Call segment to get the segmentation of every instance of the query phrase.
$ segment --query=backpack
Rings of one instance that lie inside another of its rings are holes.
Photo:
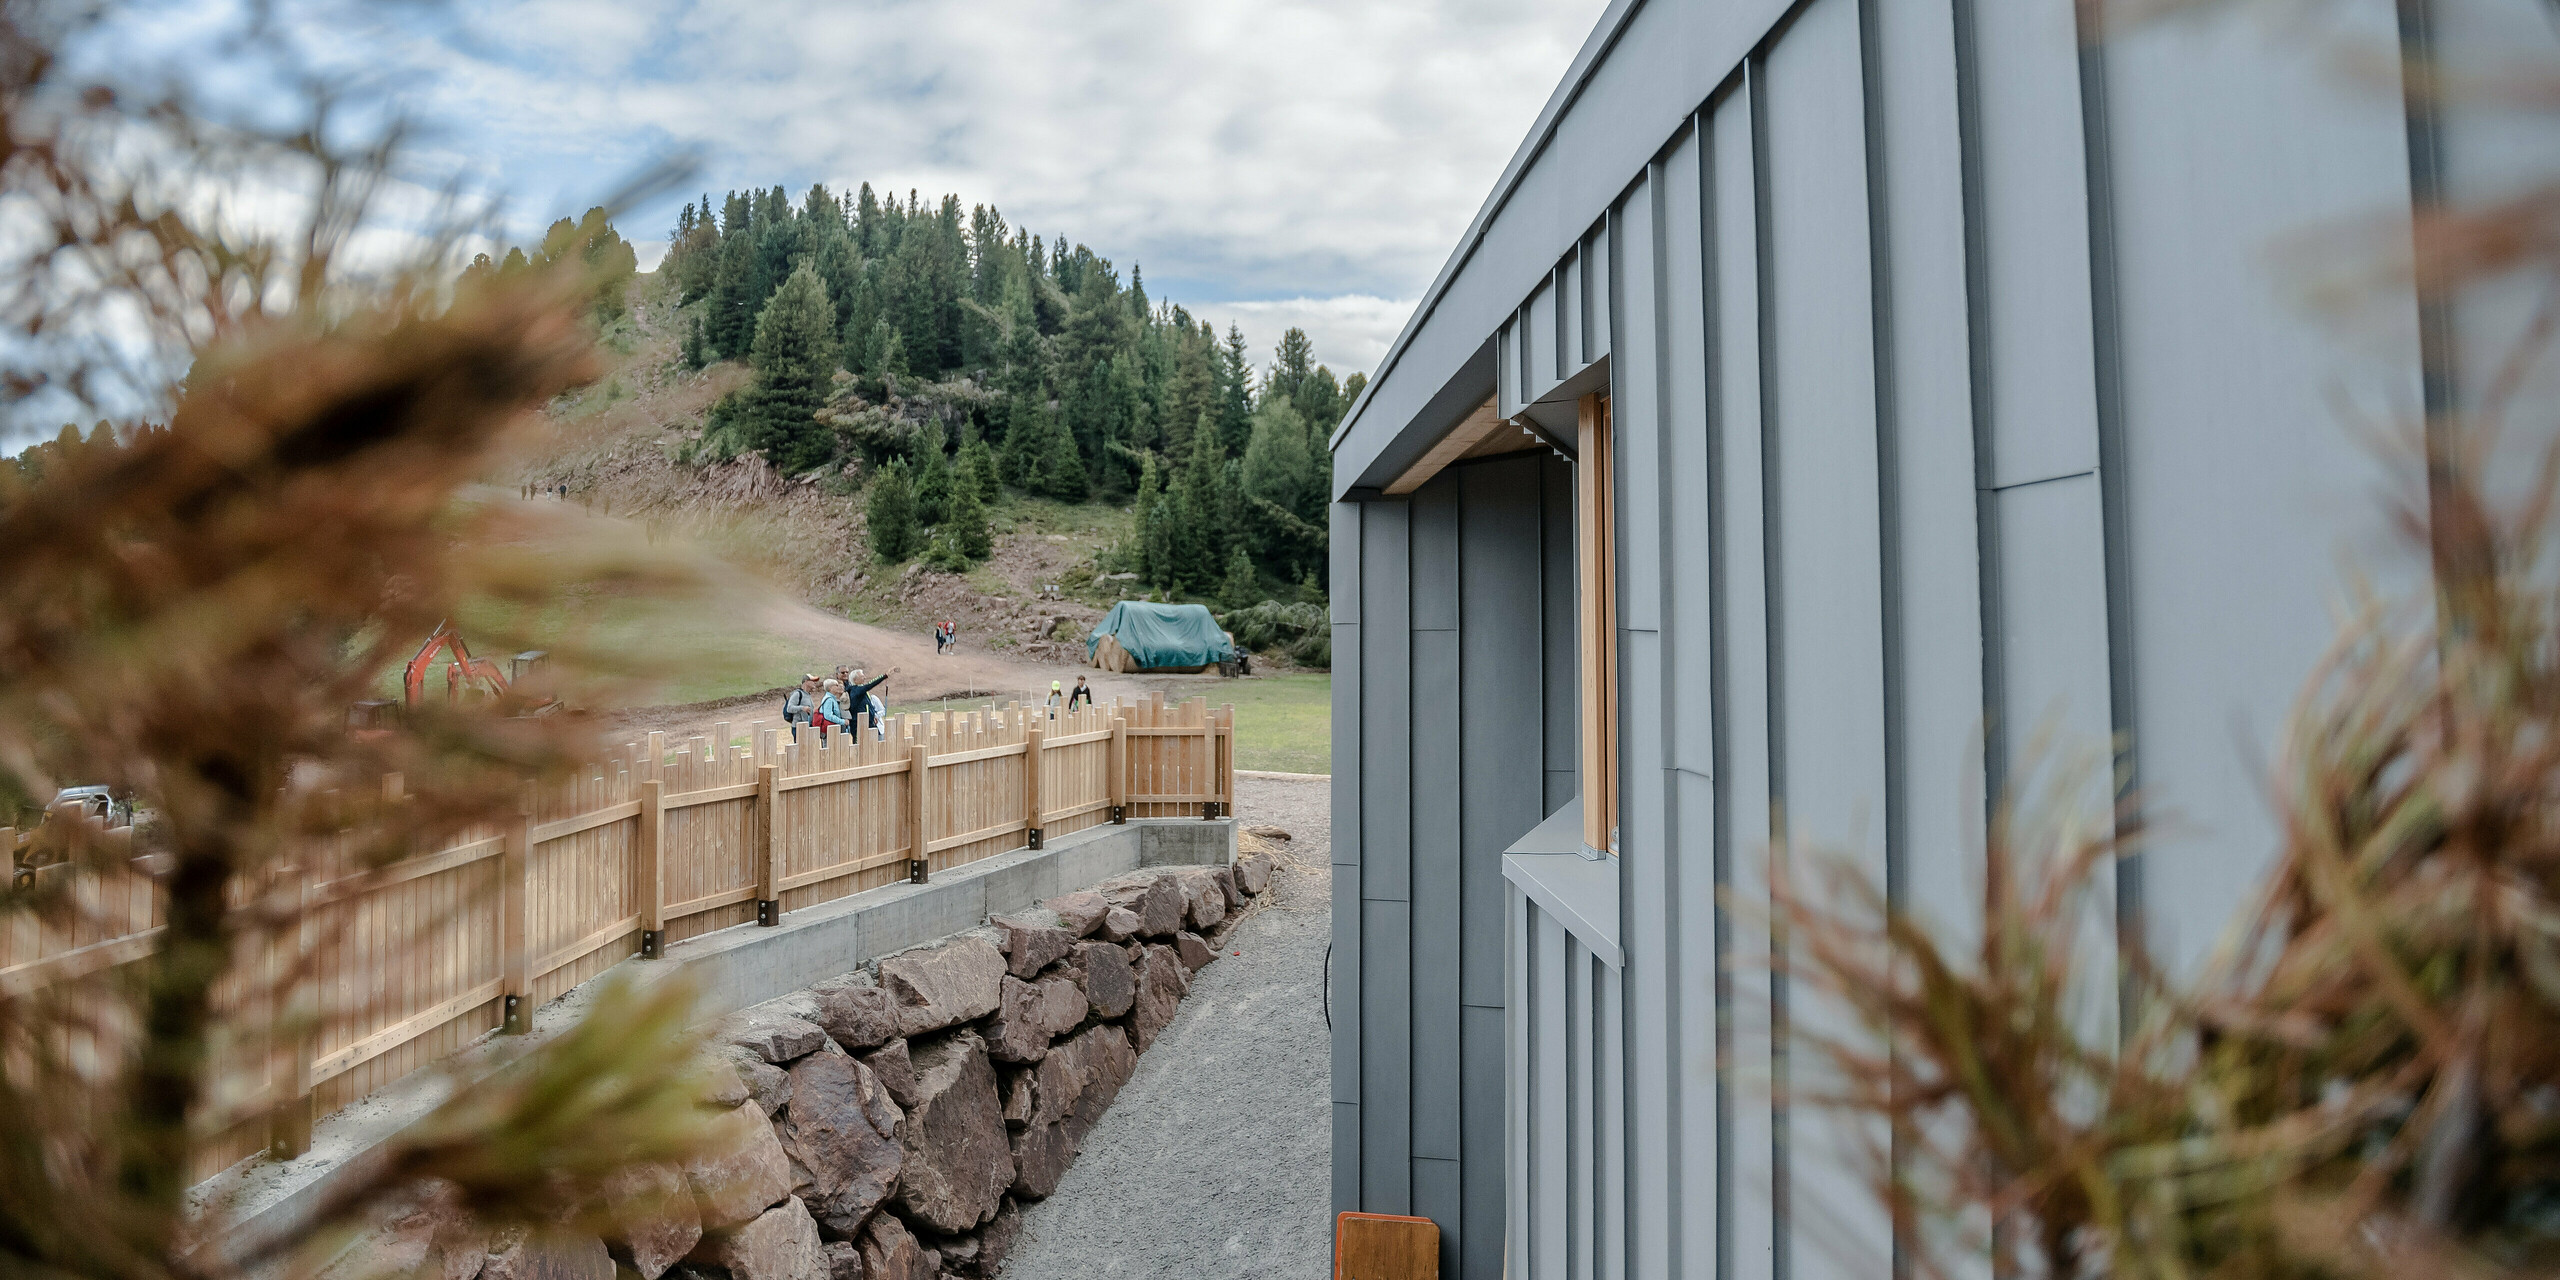
[[[806,689],[796,687],[787,692],[783,705],[783,715],[787,722],[808,722],[811,712],[811,699]]]

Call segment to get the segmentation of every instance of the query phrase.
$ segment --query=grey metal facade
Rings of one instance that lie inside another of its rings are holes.
[[[2414,192],[2488,190],[2550,142],[2408,108],[2391,86],[2333,75],[2336,48],[2417,42],[2481,52],[2552,35],[2527,0],[2341,0],[2311,38],[2226,11],[2090,38],[2088,8],[2056,0],[1622,0],[1611,7],[1360,403],[1335,435],[1335,1206],[1438,1220],[1449,1276],[1768,1278],[1890,1274],[1894,1240],[1860,1184],[1862,1132],[1781,1097],[1812,1070],[1800,1038],[1838,1028],[1837,1011],[1784,982],[1752,905],[1794,848],[1846,851],[1905,905],[1960,927],[1975,893],[1986,783],[2094,761],[2089,803],[2103,813],[2110,762],[2172,834],[2118,868],[2115,921],[2179,964],[2200,958],[2249,892],[2273,844],[2264,773],[2296,689],[2332,634],[2342,562],[2395,571],[2379,497],[2407,493],[2414,468],[2359,439],[2339,404],[2397,422],[2446,403],[2530,304],[2489,298],[2426,335],[2406,297],[2340,325],[2288,297],[2285,238],[2346,217],[2407,214]],[[1598,882],[1544,880],[1506,851],[1576,794],[1571,467],[1548,451],[1458,463],[1400,498],[1382,494],[1479,404],[1570,434],[1577,395],[1608,393],[1616,442],[1621,853]]]

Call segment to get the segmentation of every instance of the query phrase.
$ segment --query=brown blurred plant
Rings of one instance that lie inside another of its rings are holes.
[[[70,431],[29,465],[0,468],[0,775],[32,798],[74,783],[115,787],[149,815],[130,843],[68,825],[71,873],[15,882],[0,903],[0,930],[97,924],[97,884],[144,876],[165,922],[136,959],[0,983],[0,1272],[36,1275],[196,1275],[318,1255],[385,1197],[434,1176],[490,1221],[558,1221],[623,1164],[681,1153],[697,1125],[682,991],[620,992],[522,1068],[472,1083],[331,1192],[310,1230],[288,1239],[214,1246],[225,1206],[187,1203],[210,1152],[295,1102],[257,1070],[256,1044],[305,1032],[320,1017],[303,889],[324,872],[343,886],[508,814],[590,748],[578,715],[526,716],[523,699],[419,708],[388,733],[353,732],[349,714],[441,620],[470,613],[483,648],[532,647],[508,627],[575,593],[626,600],[694,590],[704,576],[681,561],[592,537],[482,489],[532,409],[592,376],[587,281],[563,271],[451,288],[455,224],[430,226],[396,262],[346,267],[348,245],[378,220],[392,144],[340,149],[322,124],[273,134],[206,121],[175,92],[145,102],[68,72],[60,53],[107,12],[0,1],[0,211],[22,235],[0,267],[8,394],[107,404],[101,380],[162,380],[165,426],[129,421],[84,439]],[[298,216],[269,227],[226,220],[199,188],[281,175],[299,184]],[[614,675],[609,653],[552,643],[574,702],[583,678]]]

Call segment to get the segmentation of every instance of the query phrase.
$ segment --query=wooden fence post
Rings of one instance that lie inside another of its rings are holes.
[[[641,782],[639,789],[639,867],[637,888],[641,898],[642,958],[655,960],[664,958],[665,906],[663,782],[653,777]]]
[[[1116,824],[1125,824],[1127,820],[1127,761],[1128,745],[1126,717],[1115,713],[1111,722],[1111,734],[1106,751],[1106,765],[1110,820]]]
[[[648,780],[662,780],[665,754],[665,735],[663,731],[652,731],[647,734],[646,745],[647,753],[642,777]]]
[[[504,968],[504,1034],[522,1034],[530,1029],[531,867],[531,805],[529,796],[509,822],[504,835],[501,940]]]
[[[1025,779],[1027,847],[1035,851],[1043,847],[1042,757],[1044,734],[1042,729],[1036,725],[1025,730]]]
[[[910,778],[908,823],[910,847],[909,869],[911,883],[929,883],[928,842],[930,826],[926,814],[929,749],[925,741],[920,738],[912,742],[910,749]]]
[[[269,997],[281,1005],[276,1017],[286,1031],[281,1087],[282,1099],[269,1120],[269,1156],[278,1159],[294,1159],[309,1151],[316,1114],[312,1077],[318,1027],[315,984],[308,970],[313,932],[310,921],[314,885],[310,867],[295,867],[298,902],[292,939],[279,939],[270,946],[290,946],[293,952],[285,961],[293,978],[289,985]]]
[[[780,847],[776,834],[776,812],[778,797],[778,767],[770,763],[759,766],[754,819],[756,847],[758,851],[757,906],[758,924],[768,927],[780,926],[779,883],[782,877]]]

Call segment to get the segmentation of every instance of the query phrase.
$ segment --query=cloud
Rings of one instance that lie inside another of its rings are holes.
[[[1383,351],[1379,300],[1416,298],[1463,231],[1601,8],[1600,0],[1547,5],[1511,0],[1052,3],[799,0],[481,0],[459,6],[452,29],[409,31],[392,56],[411,76],[406,98],[457,155],[477,158],[516,199],[525,230],[606,190],[652,155],[690,146],[706,158],[696,189],[870,181],[885,191],[953,192],[1000,207],[1014,224],[1088,243],[1123,266],[1143,263],[1153,292],[1211,315],[1223,303],[1239,318],[1296,314],[1333,328],[1326,356],[1362,368]],[[683,196],[668,196],[626,218],[634,240],[659,240]]]

